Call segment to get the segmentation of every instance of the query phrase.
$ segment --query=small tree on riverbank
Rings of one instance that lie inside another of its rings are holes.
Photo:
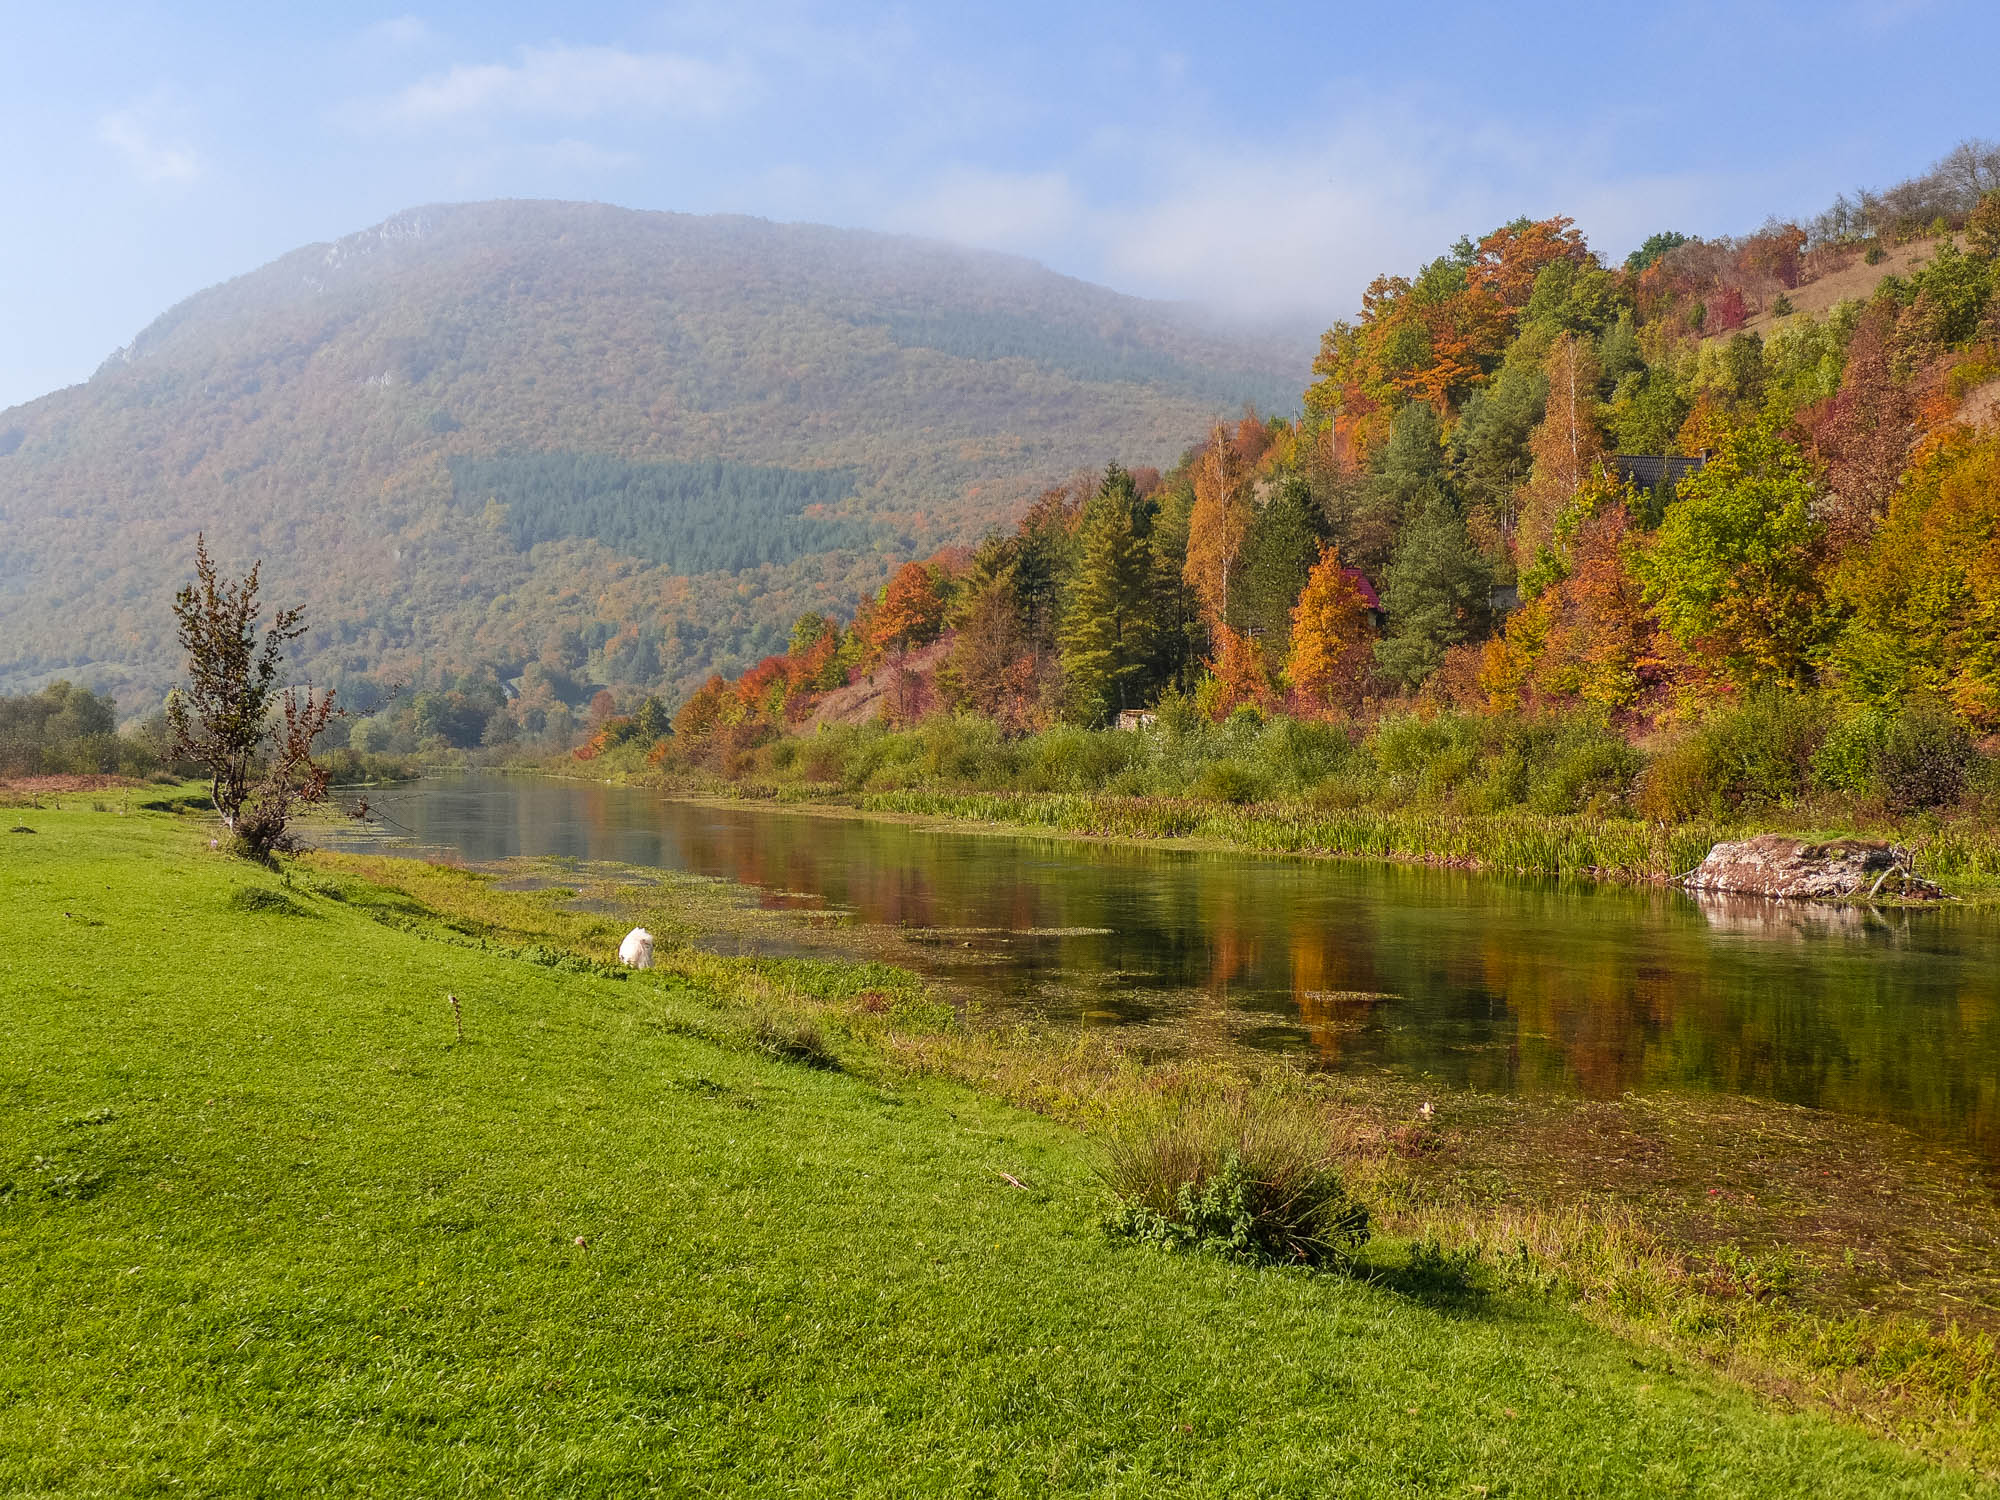
[[[328,777],[312,758],[313,744],[335,714],[333,691],[277,689],[286,645],[305,633],[301,609],[280,610],[258,640],[260,562],[237,583],[221,582],[201,536],[197,538],[196,580],[178,592],[174,606],[179,644],[187,654],[189,683],[171,696],[167,711],[175,758],[189,758],[209,768],[212,802],[232,832],[236,851],[263,862],[294,844],[287,827],[294,807],[322,800]]]

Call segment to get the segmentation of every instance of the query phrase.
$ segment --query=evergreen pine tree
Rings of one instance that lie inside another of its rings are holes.
[[[1454,474],[1467,503],[1468,513],[1479,518],[1490,535],[1504,536],[1514,528],[1518,489],[1527,481],[1532,465],[1531,436],[1544,417],[1548,381],[1540,368],[1525,359],[1510,360],[1489,385],[1473,395],[1451,437]]]
[[[1251,521],[1237,569],[1238,579],[1229,599],[1227,624],[1262,641],[1271,660],[1280,662],[1286,654],[1292,608],[1319,556],[1324,538],[1302,482],[1286,481]]]
[[[1446,498],[1439,497],[1422,507],[1407,522],[1384,580],[1383,603],[1388,619],[1388,634],[1374,649],[1383,673],[1414,689],[1436,669],[1451,646],[1484,634],[1490,622],[1491,567],[1476,546],[1462,517]]]
[[[1380,502],[1401,522],[1450,492],[1450,481],[1439,418],[1427,403],[1413,400],[1400,408],[1393,419],[1389,441],[1385,444],[1375,484]]]
[[[1100,726],[1121,708],[1131,706],[1146,685],[1144,679],[1153,655],[1153,561],[1149,533],[1152,509],[1138,500],[1130,475],[1114,463],[1085,512],[1081,527],[1081,557],[1069,591],[1059,636],[1066,716],[1078,723]]]
[[[1144,677],[1148,692],[1141,699],[1150,702],[1150,691],[1177,682],[1185,687],[1209,649],[1208,629],[1199,597],[1185,577],[1194,492],[1191,484],[1183,484],[1147,500],[1153,511],[1149,532],[1152,572],[1149,618],[1152,625],[1152,658]]]

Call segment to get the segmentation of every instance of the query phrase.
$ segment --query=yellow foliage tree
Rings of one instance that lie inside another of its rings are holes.
[[[1846,558],[1834,579],[1834,596],[1851,611],[1851,622],[1834,652],[1842,680],[1850,692],[1889,707],[1915,693],[1938,693],[1981,729],[2000,729],[2000,436],[1972,437],[1960,428],[1917,464],[1890,502],[1889,511],[1870,545]]]
[[[1588,346],[1567,331],[1554,342],[1543,364],[1550,386],[1545,417],[1531,436],[1532,470],[1522,496],[1515,553],[1524,572],[1532,567],[1552,541],[1557,516],[1603,462],[1605,449],[1595,410],[1600,367]]]

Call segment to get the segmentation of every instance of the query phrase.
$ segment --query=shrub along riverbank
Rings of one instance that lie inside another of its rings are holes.
[[[974,717],[937,717],[914,727],[842,726],[756,743],[664,741],[648,753],[636,742],[611,747],[588,761],[558,760],[550,770],[662,783],[679,790],[846,803],[867,810],[1049,828],[1074,835],[1196,839],[1257,850],[1413,859],[1516,872],[1646,881],[1666,880],[1692,869],[1716,840],[1752,831],[1878,838],[1912,848],[1919,871],[1958,895],[2000,893],[2000,759],[1981,753],[1950,714],[1919,705],[1893,717],[1843,710],[1805,694],[1767,694],[1638,749],[1604,720],[1581,715],[1479,716],[1445,712],[1385,717],[1370,725],[1302,721],[1244,710],[1217,724],[1170,699],[1155,725],[1137,732],[1060,727],[1017,739]]]
[[[1553,1215],[1504,1267],[1417,1199],[1388,1134],[1323,1080],[1179,1074],[1084,1044],[978,1034],[895,971],[853,964],[722,960],[674,943],[675,887],[625,894],[658,907],[663,968],[630,977],[602,962],[628,914],[576,910],[575,891],[505,892],[476,871],[319,857],[277,876],[205,850],[207,830],[184,817],[12,808],[20,832],[1,834],[0,1011],[0,1488],[133,1492],[198,1475],[204,1489],[435,1490],[473,1486],[567,1494],[650,1488],[798,1494],[1016,1493],[1193,1494],[1320,1487],[1352,1493],[1964,1494],[1985,1484],[1809,1412],[1785,1414],[1657,1345],[1737,1342],[1745,1371],[1790,1347],[1791,1399],[1831,1403],[1939,1452],[1988,1462],[1987,1345],[1973,1337],[1819,1318],[1817,1341],[1755,1336],[1784,1318],[1749,1263],[1671,1282],[1637,1235],[1593,1227],[1605,1276],[1622,1263],[1624,1296],[1594,1305],[1647,1337],[1631,1344],[1575,1315],[1582,1260],[1562,1261]],[[1337,1131],[1346,1188],[1375,1209],[1378,1232],[1346,1273],[1263,1270],[1109,1237],[1094,1130],[1138,1120],[1141,1102],[1186,1118],[1207,1099]]]

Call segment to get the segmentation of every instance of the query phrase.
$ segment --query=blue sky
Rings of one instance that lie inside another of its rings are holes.
[[[15,5],[0,54],[0,408],[86,377],[104,356],[179,298],[308,242],[336,237],[419,202],[551,196],[687,211],[731,211],[926,234],[1012,251],[1122,290],[1314,325],[1351,313],[1362,285],[1517,214],[1571,213],[1611,257],[1660,227],[1717,235],[1821,208],[1836,191],[1912,175],[1965,136],[2000,137],[2000,6],[1986,0],[1598,4],[1261,5],[1018,3],[991,6],[514,4],[367,7],[241,4]]]

